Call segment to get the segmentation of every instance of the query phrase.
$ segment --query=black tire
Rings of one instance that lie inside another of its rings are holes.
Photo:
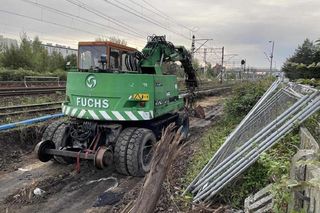
[[[143,128],[127,128],[121,132],[115,147],[115,161],[116,167],[118,172],[127,175],[136,176],[140,177],[145,175],[150,169],[150,165],[152,157],[153,151],[153,147],[156,142],[156,138],[154,134],[151,130]]]
[[[54,141],[55,147],[55,148],[59,150],[65,147],[66,145],[68,130],[67,125],[65,124],[63,124],[59,126],[55,132],[52,138],[53,143]],[[73,159],[69,157],[58,156],[54,156],[53,160],[54,159],[57,162],[61,164],[69,164],[74,162],[74,159]]]
[[[127,169],[127,151],[130,139],[137,128],[125,128],[120,134],[115,145],[114,154],[114,161],[117,172],[121,174],[128,175],[129,175],[129,173]]]
[[[184,113],[179,113],[179,114],[176,124],[178,129],[179,128],[182,126],[182,132],[180,132],[184,134],[184,136],[183,140],[186,140],[188,137],[190,129],[189,117],[187,113],[183,112]]]
[[[130,140],[129,143],[127,151],[127,167],[130,175],[139,177],[143,176],[150,171],[150,167],[153,154],[153,148],[156,142],[156,138],[154,134],[151,130],[142,128],[140,128],[135,131]]]
[[[42,137],[42,141],[47,140],[52,140],[54,134],[58,127],[64,123],[63,121],[56,121],[52,123],[45,129],[45,131],[43,133]]]

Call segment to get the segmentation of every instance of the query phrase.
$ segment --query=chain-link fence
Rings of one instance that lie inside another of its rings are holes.
[[[261,154],[290,132],[320,108],[320,100],[319,91],[305,86],[292,83],[285,83],[278,79],[269,88],[247,115],[236,128],[228,137],[224,143],[198,175],[188,187],[187,190],[195,194],[194,198],[194,202],[204,201],[208,201],[228,183],[234,179],[257,160]]]

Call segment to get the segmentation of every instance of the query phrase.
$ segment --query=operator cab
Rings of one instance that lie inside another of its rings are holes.
[[[130,58],[131,60],[130,54],[131,55],[138,50],[127,46],[106,41],[100,41],[96,42],[79,42],[78,55],[78,67],[79,71],[87,71],[108,72],[131,71],[130,66]]]

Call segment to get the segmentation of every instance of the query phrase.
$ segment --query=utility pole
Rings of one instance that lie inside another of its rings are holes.
[[[193,59],[194,58],[195,44],[195,37],[193,34],[192,38],[191,51],[191,58]]]
[[[240,71],[239,72],[239,77],[241,81],[243,76],[246,76],[245,75],[246,65],[246,59],[242,59],[241,62],[241,67]],[[242,77],[241,73],[241,69],[242,69],[243,73],[243,75]]]
[[[224,45],[222,48],[222,53],[221,64],[220,79],[220,83],[224,82],[223,81],[223,73],[224,59]]]
[[[272,72],[273,63],[274,49],[274,41],[269,41],[269,43],[272,43],[272,48],[270,58],[270,72]]]
[[[207,60],[207,48],[204,48],[204,59],[203,57],[204,63],[204,73],[206,73],[207,69],[206,70]]]

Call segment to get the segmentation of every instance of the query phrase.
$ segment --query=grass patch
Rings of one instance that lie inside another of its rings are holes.
[[[185,184],[186,183],[190,183],[197,175],[201,170],[208,162],[213,155],[219,148],[223,143],[228,135],[232,130],[235,125],[232,121],[229,121],[225,119],[221,119],[223,120],[218,121],[216,125],[211,128],[201,139],[200,141],[200,145],[199,149],[194,156],[190,164],[190,166],[184,179]]]

